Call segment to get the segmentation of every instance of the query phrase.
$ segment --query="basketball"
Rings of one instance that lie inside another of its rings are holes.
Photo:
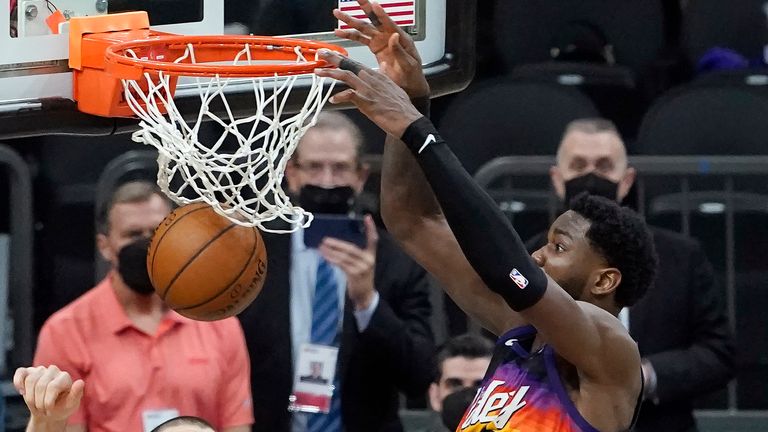
[[[178,208],[166,217],[155,231],[147,256],[147,266],[151,281],[157,293],[167,305],[181,315],[195,320],[212,321],[234,316],[244,310],[260,293],[266,276],[267,266],[266,250],[260,232],[254,227],[241,226],[216,213],[213,208],[202,202]]]

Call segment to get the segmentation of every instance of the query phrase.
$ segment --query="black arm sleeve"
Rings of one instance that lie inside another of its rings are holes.
[[[532,306],[543,296],[547,285],[546,275],[534,262],[517,233],[492,199],[472,179],[427,118],[423,117],[410,125],[403,135],[402,140],[413,153],[421,167],[466,258],[488,287],[503,297],[513,310],[519,311]]]

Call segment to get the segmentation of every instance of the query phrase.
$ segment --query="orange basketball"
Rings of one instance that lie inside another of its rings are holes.
[[[183,316],[197,320],[210,321],[233,316],[244,310],[256,297],[262,289],[267,269],[267,254],[261,235],[257,229],[238,225],[218,214],[207,204],[197,203],[178,208],[164,219],[155,232],[148,252],[147,265],[151,281],[157,293],[170,307]]]

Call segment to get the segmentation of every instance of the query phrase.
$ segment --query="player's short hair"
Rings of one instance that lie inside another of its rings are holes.
[[[203,419],[198,417],[190,416],[181,416],[168,420],[165,422],[154,428],[151,432],[161,432],[166,430],[174,426],[179,426],[183,425],[196,426],[215,432],[213,426]]]
[[[351,136],[353,140],[357,154],[356,159],[360,162],[361,158],[367,151],[363,134],[359,127],[346,115],[340,112],[334,111],[322,111],[317,117],[316,123],[312,127],[313,130],[346,130]],[[298,153],[299,149],[295,151]]]
[[[106,234],[110,228],[110,223],[109,216],[111,211],[117,204],[136,203],[140,203],[145,202],[151,199],[154,194],[165,200],[172,208],[172,203],[162,192],[155,182],[139,180],[124,183],[116,188],[109,199],[103,203],[98,213],[97,228],[99,233]]]
[[[570,209],[590,221],[590,227],[586,235],[590,243],[609,265],[618,269],[622,274],[621,282],[615,291],[615,302],[621,307],[633,305],[643,296],[654,280],[658,260],[652,236],[645,222],[636,212],[613,201],[602,197],[581,193],[570,202]]]
[[[461,357],[469,359],[488,358],[492,357],[494,345],[491,341],[484,337],[470,334],[464,334],[449,339],[437,349],[437,368],[435,382],[439,382],[442,377],[442,371],[443,363],[448,359],[457,357]]]

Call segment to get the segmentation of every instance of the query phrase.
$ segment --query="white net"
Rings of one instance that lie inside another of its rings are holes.
[[[241,111],[236,116],[226,98],[227,86],[242,85],[243,80],[218,77],[193,78],[200,95],[200,112],[194,120],[185,120],[174,101],[170,86],[172,77],[163,73],[152,75],[146,72],[144,88],[134,80],[123,80],[126,101],[140,120],[140,129],[132,135],[134,141],[154,146],[158,151],[158,186],[173,200],[180,205],[203,201],[236,224],[255,227],[268,232],[290,232],[309,225],[313,215],[291,203],[282,186],[285,168],[300,139],[312,125],[331,93],[334,81],[311,74],[264,78],[251,78],[247,80],[253,88],[253,110],[243,117]],[[295,115],[282,115],[292,89],[297,80],[311,81],[309,93],[302,108]],[[216,122],[223,131],[217,139],[206,142],[199,140],[203,122]],[[249,47],[245,45],[230,64],[238,65],[254,64]],[[175,62],[196,63],[194,48],[191,43]],[[295,50],[297,63],[305,60],[298,46]],[[289,225],[271,223],[279,220],[285,221]],[[129,50],[126,55],[137,56]]]

